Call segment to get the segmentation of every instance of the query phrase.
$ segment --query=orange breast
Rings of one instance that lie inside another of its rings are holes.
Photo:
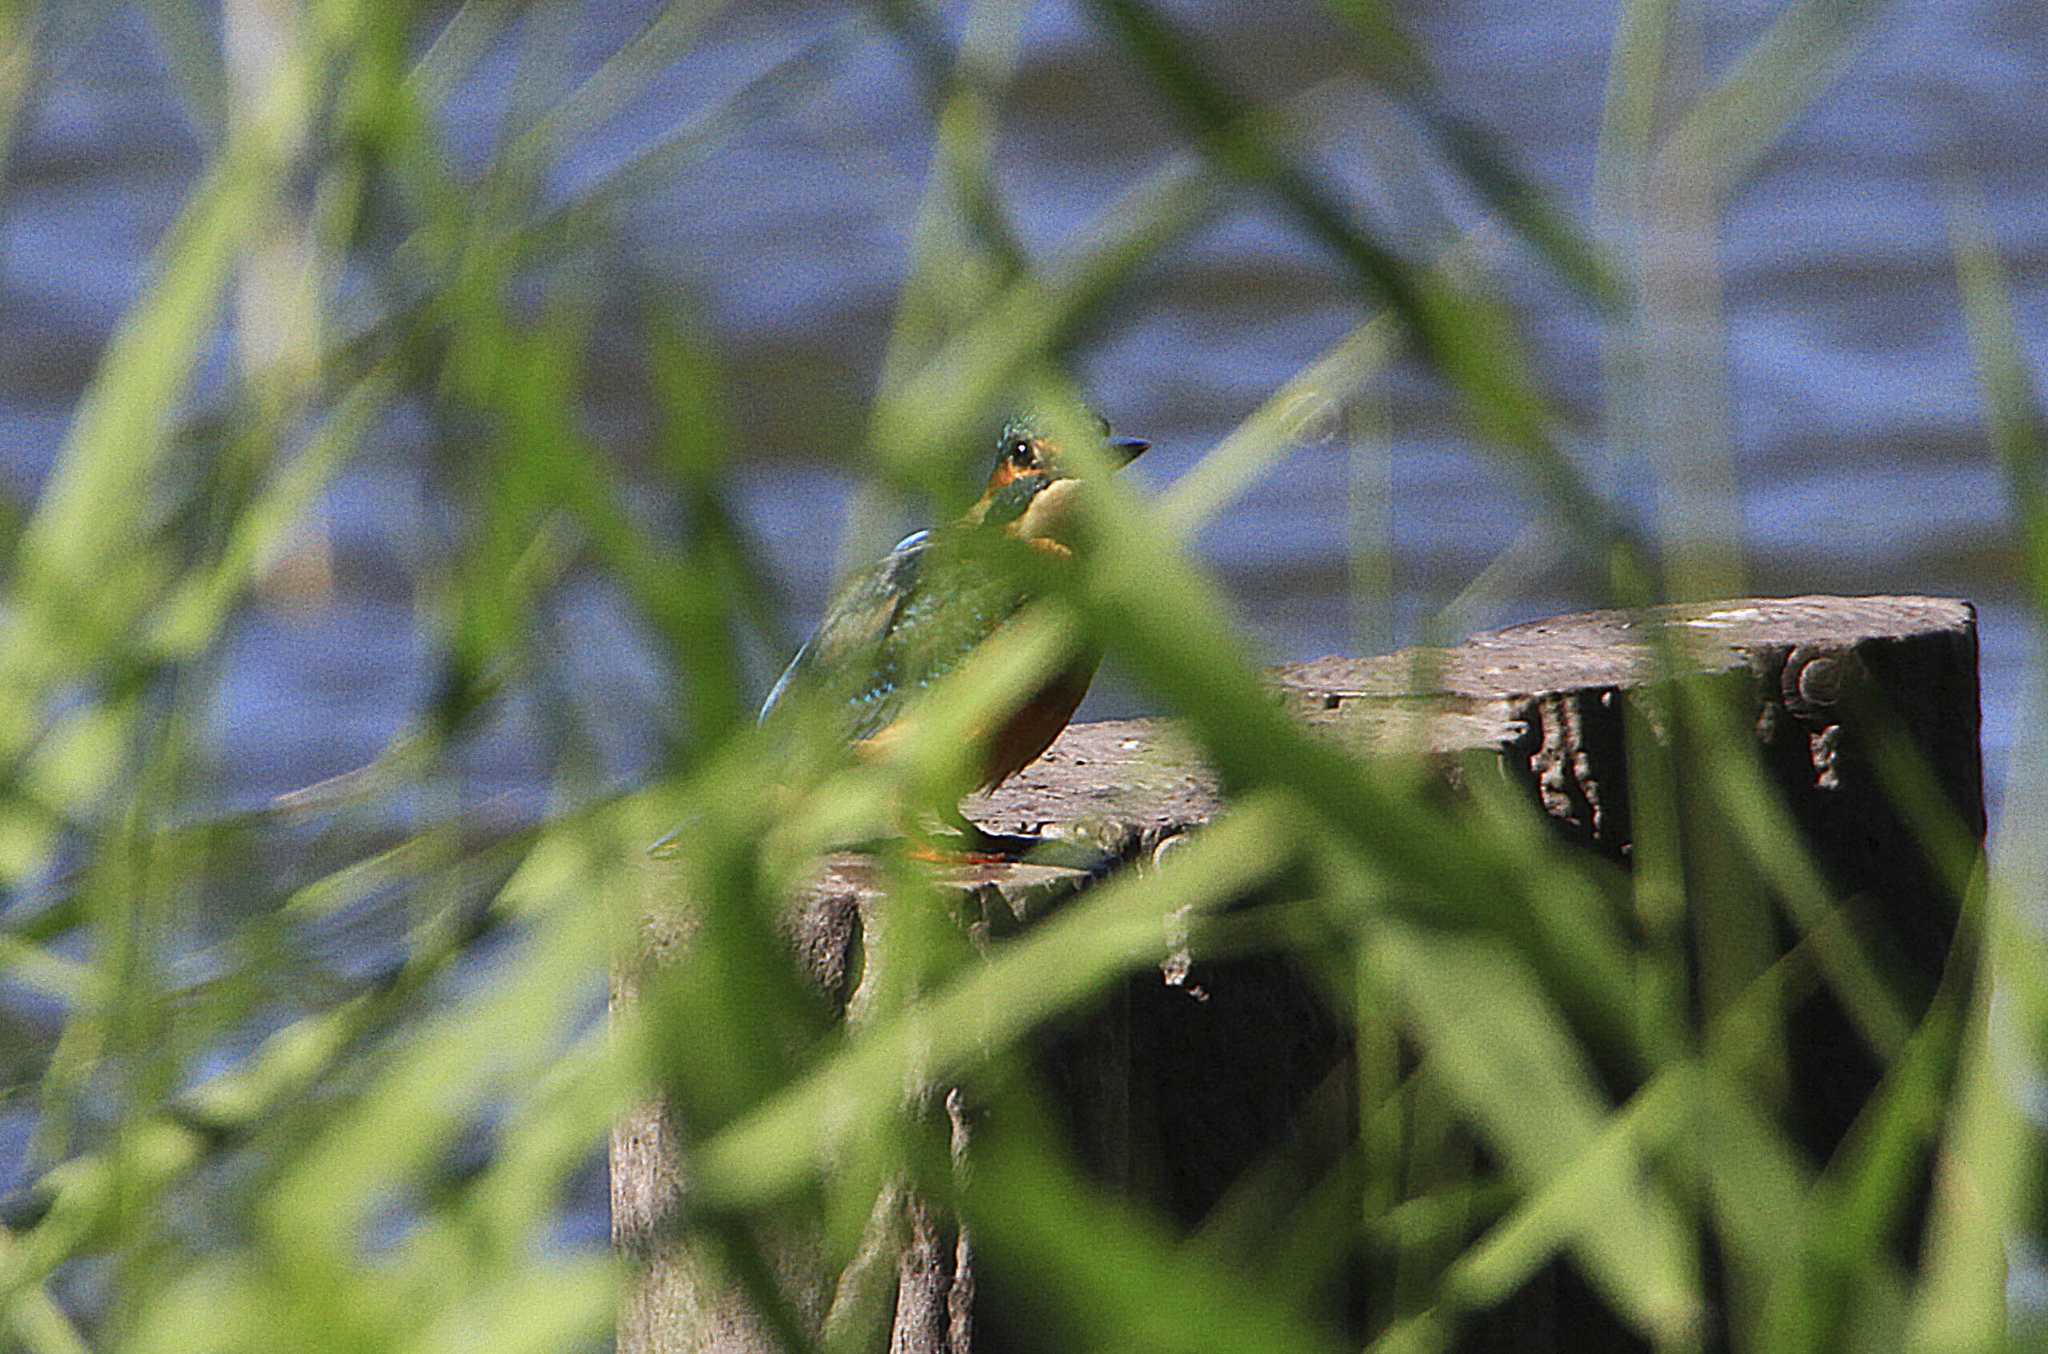
[[[1034,695],[989,739],[982,789],[991,789],[1037,759],[1066,727],[1087,692],[1098,661],[1092,658],[1068,668]]]

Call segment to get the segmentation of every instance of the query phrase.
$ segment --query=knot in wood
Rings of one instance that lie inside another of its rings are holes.
[[[1787,657],[1780,685],[1783,702],[1788,710],[1810,724],[1834,724],[1840,717],[1836,709],[1852,698],[1854,691],[1865,678],[1861,661],[1854,650],[1812,645],[1799,645]]]

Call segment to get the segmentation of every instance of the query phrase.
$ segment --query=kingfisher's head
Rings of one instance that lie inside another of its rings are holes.
[[[1079,478],[1079,468],[1069,464],[1062,447],[1028,414],[1008,421],[997,442],[996,459],[982,497],[968,514],[969,521],[999,527],[1023,539],[1058,543]],[[1144,439],[1114,436],[1107,421],[1098,418],[1102,451],[1116,467],[1130,462],[1150,446]]]

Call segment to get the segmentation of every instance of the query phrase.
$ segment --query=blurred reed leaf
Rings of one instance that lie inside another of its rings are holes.
[[[1876,31],[1890,5],[1849,0],[1801,0],[1785,9],[1708,93],[1689,109],[1657,153],[1701,176],[1721,198],[1747,179],[1782,134],[1845,71],[1865,40]]]
[[[1293,445],[1296,437],[1337,417],[1337,410],[1392,363],[1401,351],[1401,337],[1391,315],[1384,312],[1358,326],[1351,334],[1293,377],[1160,496],[1154,510],[1167,531],[1185,540],[1218,514]]]
[[[194,0],[152,0],[144,8],[165,51],[190,123],[207,152],[217,151],[225,136],[230,98],[224,44],[216,39],[212,30],[214,22]],[[243,8],[239,21],[246,22],[247,8]]]
[[[2040,1227],[2041,1201],[2048,1189],[2039,1124],[2028,1111],[2029,1087],[2039,1082],[2048,991],[2034,902],[2048,873],[2040,847],[2024,827],[2048,807],[2040,770],[2041,736],[2029,723],[2015,751],[2000,855],[1989,868],[1983,897],[1982,970],[1968,1017],[1959,1073],[1937,1161],[1922,1280],[1913,1296],[1907,1346],[1919,1352],[2020,1345],[2030,1334],[2006,1307],[2016,1238]],[[1973,190],[1958,188],[1951,229],[1966,318],[1983,391],[1990,446],[2004,474],[2035,630],[2036,663],[2041,652],[2048,508],[2043,492],[2043,423],[2032,371],[2016,325],[2013,298]],[[2040,672],[2032,673],[2030,700],[2039,706]]]
[[[381,369],[347,392],[308,443],[237,516],[217,563],[187,573],[154,617],[150,645],[165,658],[191,658],[204,650],[224,628],[231,609],[241,602],[247,589],[273,564],[293,533],[312,513],[318,499],[394,396],[394,381]]]
[[[1553,1231],[1550,1243],[1525,1236],[1521,1259],[1508,1262],[1502,1240],[1451,1278],[1448,1293],[1496,1301],[1520,1285],[1548,1245],[1570,1245],[1591,1277],[1641,1332],[1663,1340],[1683,1338],[1700,1323],[1702,1302],[1689,1241],[1680,1227],[1680,1213],[1646,1181],[1626,1123],[1601,1131],[1608,1112],[1574,1038],[1520,962],[1502,946],[1383,925],[1369,941],[1370,962],[1389,974],[1426,1055],[1524,1187],[1535,1191],[1562,1174],[1572,1174],[1573,1185],[1548,1196],[1540,1212],[1510,1221],[1516,1228]]]
[[[809,43],[774,61],[727,96],[677,123],[674,127],[599,175],[575,198],[542,210],[516,232],[512,244],[521,258],[530,262],[546,261],[583,246],[639,194],[661,188],[714,153],[732,137],[773,117],[790,115],[805,100],[819,96],[842,63],[859,48],[866,36],[858,23],[848,19],[831,26]]]
[[[1089,243],[1054,261],[1041,278],[1023,277],[1000,294],[970,323],[897,387],[881,392],[870,436],[884,474],[907,491],[929,486],[933,465],[952,465],[963,459],[958,448],[981,448],[981,424],[1023,375],[1030,360],[1061,345],[1159,251],[1192,233],[1221,205],[1217,183],[1198,168],[1181,161],[1154,173],[1108,207]]]
[[[1701,692],[1682,684],[1688,715],[1710,730],[1698,744],[1717,802],[1728,815],[1756,871],[1773,884],[1777,899],[1803,935],[1870,1049],[1885,1061],[1895,1057],[1912,1027],[1896,990],[1850,927],[1829,924],[1837,906],[1819,867],[1762,773],[1753,745],[1724,723],[1728,714]]]
[[[24,621],[47,632],[46,664],[64,651],[62,635],[107,633],[148,602],[136,548],[137,516],[148,505],[151,475],[168,446],[168,421],[211,332],[243,232],[259,212],[264,180],[253,165],[226,160],[198,190],[160,252],[156,284],[127,320],[78,411],[57,468],[23,535],[17,587],[26,606]],[[16,701],[29,701],[43,690],[40,684],[16,689]],[[10,744],[16,746],[24,729],[11,721]],[[131,513],[106,512],[107,504],[129,505]]]
[[[662,5],[628,42],[615,51],[568,95],[555,103],[538,122],[499,154],[498,163],[516,174],[558,152],[568,143],[596,129],[617,114],[653,80],[695,46],[704,26],[725,7],[723,0],[710,0],[706,3]]]
[[[1988,920],[1985,981],[1979,984],[1937,1168],[1926,1244],[1925,1275],[1914,1295],[1906,1331],[1908,1349],[1931,1351],[2001,1347],[2007,1331],[2008,1250],[2043,1188],[2039,1130],[2019,1104],[1989,1013],[1995,991],[2017,979],[2027,1013],[2035,1016],[2043,1009],[2036,975],[2044,958],[2038,939],[2014,924],[2013,900],[1994,889]]]
[[[1960,193],[1952,224],[1953,245],[1970,339],[1978,370],[1991,445],[2003,474],[2021,550],[2022,571],[2036,612],[2048,611],[2048,423],[2044,418],[2031,364],[2016,325],[2014,301],[2004,271],[1992,247],[1979,201]]]
[[[1100,1190],[1053,1155],[1043,1129],[1031,1123],[1037,1108],[1012,1097],[996,1109],[1003,1126],[991,1133],[959,1198],[962,1213],[985,1247],[1033,1287],[1061,1297],[1046,1310],[1055,1337],[1138,1350],[1169,1350],[1208,1346],[1247,1351],[1334,1351],[1346,1347],[1338,1338],[1276,1300],[1258,1285],[1178,1245],[1155,1224],[1130,1209],[1103,1200]]]
[[[1174,24],[1142,0],[1090,0],[1096,18],[1131,54],[1183,121],[1192,139],[1218,171],[1264,192],[1289,211],[1305,231],[1336,254],[1372,299],[1386,303],[1424,359],[1458,391],[1487,444],[1500,449],[1511,466],[1530,478],[1546,506],[1563,516],[1584,540],[1587,552],[1611,573],[1620,601],[1641,602],[1650,596],[1644,551],[1553,440],[1557,419],[1530,368],[1504,307],[1448,275],[1420,270],[1358,223],[1288,148],[1282,137],[1214,75]],[[1610,301],[1619,291],[1592,250],[1468,128],[1445,121],[1443,128],[1461,166],[1533,243],[1551,248],[1562,269]]]
[[[1501,1302],[1531,1280],[1554,1255],[1574,1245],[1591,1249],[1590,1266],[1596,1278],[1611,1286],[1640,1328],[1674,1343],[1694,1337],[1702,1320],[1696,1248],[1673,1201],[1646,1185],[1647,1146],[1673,1130],[1685,1110],[1681,1078],[1659,1076],[1627,1104],[1608,1116],[1588,1145],[1535,1186],[1477,1244],[1468,1249],[1444,1277],[1443,1294],[1447,1307],[1481,1310]],[[1526,1116],[1534,1107],[1524,1102],[1513,1113]]]
[[[13,147],[16,120],[30,88],[35,72],[40,7],[31,0],[10,0],[0,8],[0,153]]]
[[[9,983],[66,1002],[76,1001],[82,997],[87,979],[87,968],[75,960],[54,953],[46,947],[14,935],[0,933],[0,968]]]

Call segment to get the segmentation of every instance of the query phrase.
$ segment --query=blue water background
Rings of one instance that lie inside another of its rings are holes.
[[[1966,595],[1982,608],[1987,762],[1994,787],[2005,779],[2031,638],[2016,605],[2000,480],[1988,451],[1948,241],[1954,174],[1972,173],[2014,284],[2023,338],[2039,348],[2048,250],[2047,149],[2033,117],[2048,32],[2018,0],[1899,7],[1730,199],[1718,235],[1728,434],[1753,589]],[[851,476],[930,157],[929,122],[897,47],[878,32],[847,44],[826,80],[633,203],[625,218],[627,252],[702,306],[733,367],[744,446],[744,505],[802,625],[857,546],[841,547]],[[0,217],[0,475],[23,496],[47,473],[96,354],[144,281],[150,253],[202,164],[201,146],[147,24],[122,16],[73,43],[60,73],[31,98]],[[1532,503],[1515,476],[1475,443],[1437,384],[1404,367],[1385,382],[1395,606],[1356,601],[1348,572],[1354,514],[1381,510],[1359,487],[1341,402],[1287,458],[1203,532],[1197,545],[1269,658],[1283,660],[1418,640],[1432,616],[1531,523]],[[420,710],[426,647],[406,572],[429,494],[400,424],[328,496],[318,525],[341,586],[318,604],[260,608],[239,628],[220,718],[222,799],[245,804],[363,763]],[[1148,485],[1168,484],[1289,377],[1370,313],[1335,262],[1272,208],[1249,196],[1158,263],[1083,359],[1088,391],[1117,424],[1158,444],[1134,473]],[[1160,101],[1068,5],[1033,8],[1003,124],[1000,183],[1018,233],[1041,258],[1087,236],[1117,196],[1173,152]],[[1441,0],[1410,9],[1454,109],[1490,131],[1525,170],[1593,228],[1592,176],[1614,14],[1612,5],[1512,6]],[[1240,88],[1294,104],[1315,160],[1379,228],[1409,238],[1432,212],[1483,225],[1469,202],[1400,200],[1413,181],[1382,172],[1396,124],[1346,69],[1345,35],[1315,4],[1173,6]],[[835,6],[739,6],[627,110],[570,150],[553,186],[565,198],[849,15]],[[1591,472],[1649,520],[1651,475],[1637,458],[1606,479],[1601,429],[1601,326],[1589,307],[1518,249],[1491,252]],[[590,697],[616,713],[613,755],[624,778],[644,763],[663,684],[596,592],[580,617]],[[447,141],[459,163],[489,154],[521,68],[513,44],[488,57],[452,104]],[[1775,3],[1717,3],[1696,16],[1675,67],[1716,76],[1782,11]],[[1591,601],[1540,547],[1520,586],[1457,623],[1504,623]],[[515,719],[476,764],[484,787],[532,800],[541,768]],[[639,28],[648,6],[591,6],[576,57],[588,69]],[[630,460],[645,420],[598,408],[592,428]],[[1146,698],[1111,678],[1088,713],[1143,710]]]

